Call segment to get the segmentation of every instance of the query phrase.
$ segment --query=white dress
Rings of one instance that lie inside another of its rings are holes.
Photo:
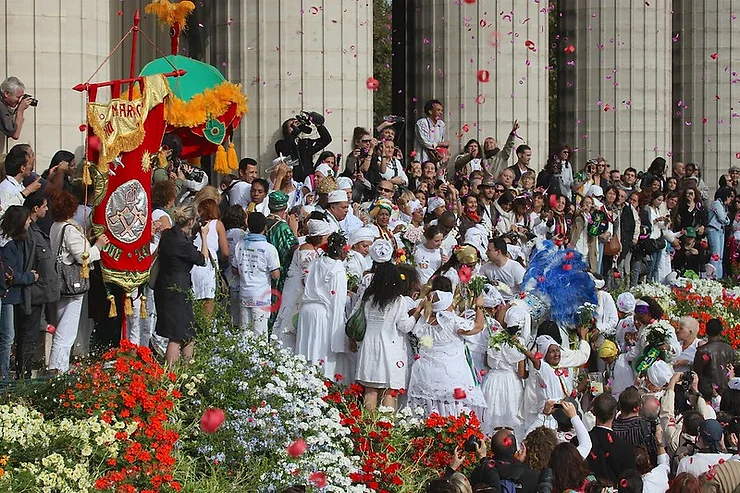
[[[326,378],[334,379],[335,374],[340,373],[344,376],[353,376],[343,359],[342,355],[349,352],[349,341],[344,332],[345,320],[344,312],[347,294],[347,284],[346,273],[342,261],[333,259],[327,256],[321,256],[313,262],[306,279],[302,301],[303,305],[299,315],[296,331],[296,353],[301,354],[311,363],[320,365]]]
[[[491,436],[494,432],[494,428],[500,426],[507,426],[512,428],[516,437],[520,439],[524,439],[523,418],[524,384],[522,380],[517,373],[519,363],[526,357],[518,350],[506,344],[499,349],[489,348],[487,361],[490,368],[484,377],[482,389],[488,407],[483,415],[482,424],[484,434]],[[503,330],[499,325],[494,331]]]
[[[209,229],[207,239],[207,244],[210,254],[210,259],[206,259],[206,266],[193,266],[191,270],[191,278],[195,300],[208,299],[214,299],[216,292],[216,267],[214,264],[217,258],[218,246],[218,234],[216,226],[218,220],[211,220],[209,223]],[[199,250],[202,243],[200,232],[193,239],[193,243]]]
[[[304,289],[304,282],[309,272],[311,262],[318,257],[319,251],[312,249],[295,249],[283,288],[281,305],[273,327],[273,334],[288,347],[295,348],[296,316],[300,310]]]
[[[356,381],[367,387],[390,389],[405,389],[408,369],[408,351],[407,334],[414,328],[415,319],[408,315],[407,303],[404,297],[400,296],[382,310],[374,304],[372,295],[365,303],[366,333],[363,341],[359,343],[357,363]]]
[[[437,317],[437,324],[431,325],[423,318],[418,321],[413,330],[415,336],[419,337],[419,359],[415,361],[412,367],[408,391],[408,404],[410,408],[422,407],[428,415],[435,412],[443,416],[456,416],[465,411],[475,411],[478,416],[482,416],[484,410],[487,406],[482,392],[475,379],[471,365],[467,360],[464,339],[457,333],[458,329],[472,330],[473,323],[450,312],[438,312]],[[455,399],[455,389],[462,389],[466,394],[464,398]]]

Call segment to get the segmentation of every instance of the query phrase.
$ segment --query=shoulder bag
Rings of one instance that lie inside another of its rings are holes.
[[[81,266],[75,262],[71,265],[66,265],[62,260],[62,254],[65,236],[65,230],[71,224],[64,224],[60,237],[60,242],[57,254],[56,268],[56,272],[59,278],[61,295],[66,296],[74,296],[83,294],[90,289],[90,279],[81,277]],[[85,242],[88,239],[83,238]]]
[[[348,319],[345,326],[345,332],[348,338],[357,342],[361,342],[364,338],[366,330],[365,300],[362,300],[359,307]]]

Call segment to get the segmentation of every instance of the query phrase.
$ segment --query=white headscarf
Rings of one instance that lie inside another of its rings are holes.
[[[667,385],[674,373],[673,369],[666,362],[659,360],[652,364],[647,372],[648,378],[653,385],[661,388]]]
[[[318,219],[308,219],[308,236],[320,236],[327,235],[331,234],[334,230],[330,224],[326,221]]]
[[[505,302],[502,295],[495,287],[490,285],[486,285],[483,290],[484,307],[489,308],[494,308],[504,303]]]
[[[369,254],[373,261],[377,263],[382,263],[387,262],[391,260],[394,248],[390,241],[383,239],[376,239],[370,247]]]
[[[636,302],[635,298],[633,294],[629,292],[623,292],[618,296],[616,304],[619,311],[630,314],[634,312]]]
[[[451,306],[453,299],[453,293],[445,291],[433,291],[433,294],[436,294],[439,300],[432,303],[432,311],[435,313],[441,312],[447,310]]]
[[[559,346],[557,342],[549,335],[542,335],[537,337],[536,341],[537,351],[541,353],[543,357],[546,355],[548,350],[551,345],[555,345]]]
[[[376,237],[376,233],[374,229],[365,226],[357,229],[351,232],[349,236],[348,245],[353,246],[360,242],[365,241],[373,241]]]

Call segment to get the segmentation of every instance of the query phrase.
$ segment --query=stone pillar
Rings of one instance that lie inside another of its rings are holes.
[[[0,80],[13,74],[25,84],[27,93],[32,94],[39,100],[39,106],[25,111],[26,118],[19,142],[32,144],[37,156],[37,170],[41,172],[47,168],[53,154],[61,148],[82,154],[77,148],[83,144],[84,137],[78,128],[85,120],[85,101],[83,95],[72,90],[73,86],[88,79],[110,51],[110,38],[109,2],[97,0],[66,0],[62,2],[50,2],[43,0],[28,0],[24,1],[0,0],[0,26],[4,27],[5,34],[0,42]],[[109,77],[108,67],[103,67],[93,80],[105,80]],[[9,148],[16,142],[8,140]]]
[[[236,141],[239,156],[256,157],[264,169],[275,157],[274,145],[281,137],[280,129],[282,122],[302,110],[320,112],[326,117],[326,126],[334,139],[327,149],[344,155],[351,147],[351,136],[355,125],[372,129],[373,92],[366,88],[366,81],[372,74],[372,2],[339,2],[332,0],[316,1],[311,4],[285,0],[230,0],[210,4],[210,19],[216,19],[206,46],[206,54],[212,64],[220,68],[228,79],[236,83],[241,83],[249,101],[249,111],[237,130]]]
[[[482,144],[486,136],[494,136],[502,146],[516,118],[522,126],[518,133],[525,141],[533,151],[532,167],[540,169],[547,159],[548,147],[548,16],[545,2],[536,3],[529,0],[514,0],[506,2],[507,8],[492,0],[480,0],[471,4],[461,1],[418,0],[413,15],[415,33],[408,36],[415,46],[408,98],[414,110],[408,127],[412,132],[415,120],[424,116],[423,105],[426,100],[434,98],[441,100],[445,109],[445,121],[453,159],[470,139],[476,139]],[[488,70],[489,82],[481,82],[477,76],[478,70]]]
[[[673,85],[672,113],[673,117],[673,160],[699,163],[703,179],[710,188],[716,187],[720,176],[732,165],[740,165],[740,128],[737,124],[740,112],[737,102],[740,97],[740,68],[737,63],[740,52],[740,22],[737,11],[732,11],[732,0],[674,0]]]
[[[557,100],[558,132],[563,142],[579,148],[572,163],[581,170],[587,159],[601,154],[615,168],[622,170],[630,166],[644,170],[656,156],[669,156],[671,149],[671,2],[667,0],[653,0],[649,2],[637,2],[630,0],[613,0],[609,2],[596,2],[589,0],[563,0],[557,21],[561,37],[558,44],[558,89]]]

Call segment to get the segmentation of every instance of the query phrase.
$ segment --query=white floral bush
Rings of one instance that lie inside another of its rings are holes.
[[[192,447],[191,453],[212,464],[245,467],[259,478],[256,491],[273,492],[294,484],[313,486],[316,491],[337,492],[356,492],[367,491],[365,487],[350,484],[349,474],[357,470],[358,457],[351,455],[353,448],[348,429],[340,424],[339,411],[325,402],[327,388],[316,367],[308,364],[305,359],[280,346],[276,340],[254,335],[250,332],[234,334],[227,330],[212,337],[198,348],[209,356],[198,361],[190,369],[203,376],[197,386],[198,392],[185,407],[201,412],[209,407],[222,408],[227,419],[215,433],[208,434],[193,426],[191,437],[181,440],[185,447]],[[298,457],[292,457],[286,450],[296,439],[303,439],[308,449]],[[315,473],[324,474],[327,484],[316,488]]]

